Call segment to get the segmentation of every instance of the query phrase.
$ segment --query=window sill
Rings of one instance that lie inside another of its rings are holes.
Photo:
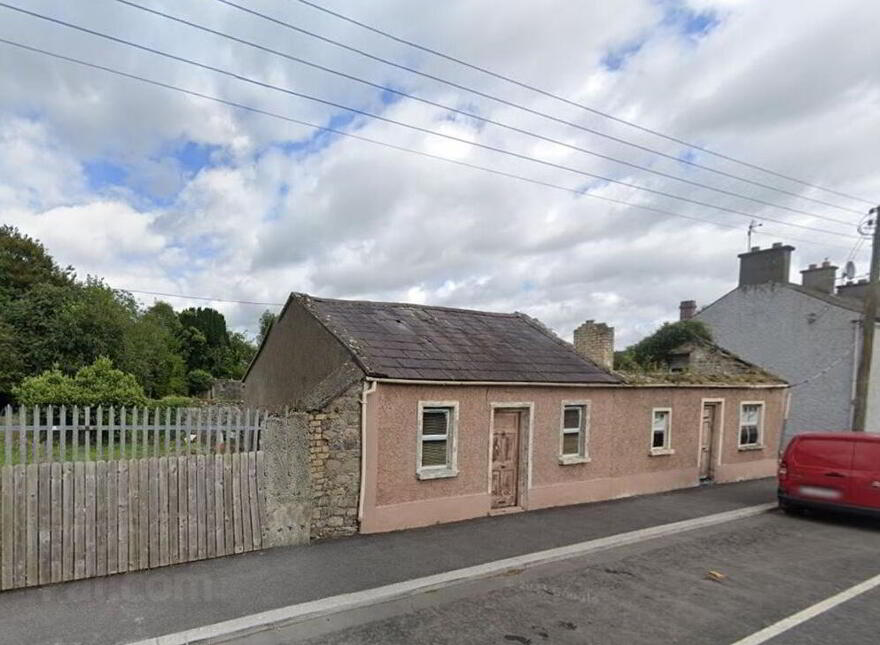
[[[588,463],[592,460],[589,456],[567,455],[560,455],[558,459],[560,465],[566,466],[567,465],[574,465],[579,464]]]
[[[452,469],[444,467],[440,468],[428,468],[417,470],[417,478],[420,480],[427,480],[447,478],[452,478],[458,475],[457,469]]]
[[[656,456],[667,456],[675,454],[675,450],[670,448],[652,448],[648,454],[653,457]]]
[[[764,445],[760,444],[755,444],[751,445],[744,445],[738,446],[738,451],[759,451],[764,450]]]

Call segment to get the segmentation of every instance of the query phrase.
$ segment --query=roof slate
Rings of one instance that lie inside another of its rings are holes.
[[[577,354],[574,348],[533,319],[521,313],[508,314],[399,303],[358,301],[317,298],[302,294],[292,295],[350,350],[369,376],[402,379],[428,380],[572,383],[621,383],[621,379]]]

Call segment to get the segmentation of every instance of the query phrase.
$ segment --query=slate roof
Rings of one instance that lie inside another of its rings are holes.
[[[577,354],[572,346],[559,338],[537,321],[521,313],[499,313],[399,303],[358,301],[317,298],[302,294],[291,294],[349,349],[368,376],[402,379],[429,380],[571,383],[621,383],[621,379]]]
[[[862,314],[864,310],[864,304],[862,300],[854,298],[840,296],[833,294],[823,292],[792,283],[785,283],[784,286],[798,292],[820,300],[830,305],[838,307]]]

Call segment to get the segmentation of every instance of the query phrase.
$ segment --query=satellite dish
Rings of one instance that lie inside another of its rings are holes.
[[[856,273],[856,269],[855,265],[853,261],[848,261],[845,266],[844,272],[843,273],[843,277],[848,280],[852,280]]]

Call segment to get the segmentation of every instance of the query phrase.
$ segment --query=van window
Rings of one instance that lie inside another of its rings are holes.
[[[850,469],[852,465],[853,443],[849,441],[828,439],[803,439],[796,442],[793,457],[794,464],[809,467]]]
[[[870,442],[855,442],[855,446],[853,464],[853,469],[864,471],[880,471],[880,443]]]

